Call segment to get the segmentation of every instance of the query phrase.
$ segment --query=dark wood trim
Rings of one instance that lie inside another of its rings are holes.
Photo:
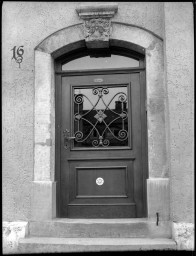
[[[62,98],[60,97],[61,93],[61,77],[60,75],[56,75],[55,78],[55,121],[55,172],[56,190],[56,205],[57,205],[56,209],[56,213],[57,217],[60,216],[60,212],[61,212],[60,206],[61,206],[59,198],[60,192],[61,187],[59,186],[61,185],[60,180],[61,179],[60,174],[61,174],[60,169],[60,165],[61,163],[60,158],[60,154],[61,146],[60,148],[61,125],[61,121],[60,116],[62,115],[58,112],[61,111],[61,101],[58,99]],[[57,64],[56,62],[56,66],[59,66],[58,62]]]
[[[128,196],[126,195],[108,195],[98,196],[94,195],[96,196],[76,196],[77,199],[83,198],[81,199],[86,198],[128,198]]]
[[[105,160],[109,160],[107,161],[114,160],[128,160],[132,161],[136,158],[132,157],[120,157],[116,158],[118,157],[114,158],[115,157],[111,158],[105,158],[101,157],[99,158],[68,158],[67,161],[90,161]]]
[[[134,73],[142,71],[146,70],[145,69],[144,67],[135,67],[137,68],[132,68],[114,69],[109,69],[99,70],[101,69],[95,70],[85,70],[67,71],[57,71],[54,73],[64,76],[84,76],[89,75],[106,74],[121,74]]]
[[[109,42],[110,48],[118,49],[120,51],[119,55],[120,53],[121,55],[121,49],[123,53],[124,52],[128,53],[131,58],[133,53],[137,55],[137,58],[144,58],[145,56],[145,48],[133,43],[128,42],[123,40],[114,39],[110,39]]]
[[[115,204],[111,203],[103,204],[105,203],[94,204],[82,203],[84,204],[74,203],[69,203],[68,206],[97,206],[106,205],[107,206],[112,205],[116,206],[120,205],[118,206],[123,205],[127,205],[125,206],[130,205],[136,205],[136,203],[119,203]]]
[[[132,105],[132,94],[131,81],[129,84],[128,90],[129,98],[128,105],[128,109],[130,109],[130,113],[129,124],[129,130],[130,128],[129,137],[130,135],[129,142],[130,144],[129,145],[132,150],[133,148],[133,120]],[[131,160],[131,157],[130,158]]]
[[[145,71],[145,60],[143,59],[139,59],[139,63],[141,63],[139,65],[142,70],[142,67]]]
[[[148,169],[148,151],[147,144],[148,146],[147,127],[147,119],[146,102],[147,98],[146,93],[146,74],[144,71],[140,73],[140,79],[141,93],[140,97],[141,97],[141,131],[142,139],[142,150],[141,154],[142,158],[142,166],[143,172],[142,170],[143,178],[143,199],[144,206],[145,216],[147,216],[147,187]]]
[[[99,49],[87,49],[85,45],[81,48],[73,50],[57,58],[56,57],[56,62],[61,63],[61,65],[63,65],[75,59],[87,56],[98,57],[108,57],[112,55],[110,54],[119,55],[132,58],[137,60],[144,59],[145,57],[144,50],[142,49],[141,51],[141,47],[135,45],[134,48],[136,50],[130,49],[131,44],[129,42],[128,46],[127,44],[123,42],[124,45],[126,45],[127,49],[126,48],[122,46],[116,45],[115,44],[121,44],[118,42],[119,40],[111,40],[110,47],[106,49],[105,48]]]
[[[110,168],[115,169],[124,169],[122,168],[126,169],[128,167],[126,166],[118,166],[114,165],[116,166],[103,166],[99,167],[101,166],[93,167],[76,167],[76,169],[84,170],[89,169],[112,169]]]

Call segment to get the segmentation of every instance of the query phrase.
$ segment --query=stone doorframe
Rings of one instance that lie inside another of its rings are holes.
[[[83,23],[79,23],[65,28],[54,33],[41,42],[35,49],[35,94],[34,117],[34,178],[32,183],[31,214],[31,220],[48,220],[56,217],[56,193],[55,170],[55,82],[54,63],[56,58],[72,50],[81,48],[85,43],[83,31]],[[169,183],[168,162],[167,137],[167,97],[164,75],[164,61],[163,40],[151,32],[135,26],[118,22],[111,22],[112,32],[110,36],[110,43],[121,45],[123,47],[131,45],[133,50],[135,44],[142,48],[145,55],[146,65],[147,116],[148,154],[147,202],[148,218],[155,218],[158,211],[160,220],[169,220]]]

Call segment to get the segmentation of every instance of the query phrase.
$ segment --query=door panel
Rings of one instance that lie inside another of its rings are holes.
[[[120,197],[127,197],[126,189],[127,169],[125,165],[125,167],[109,166],[107,167],[103,166],[101,167],[77,167],[76,170],[76,198],[89,197],[93,198],[100,197],[113,197],[111,196]],[[114,186],[114,184],[118,184],[118,186]],[[95,186],[95,182],[97,185],[99,186]],[[88,186],[85,185],[88,184]],[[107,178],[110,177],[109,179]]]
[[[143,181],[141,147],[142,143],[141,134],[140,73],[91,75],[62,77],[60,98],[61,104],[60,110],[61,130],[61,150],[60,185],[61,217],[82,218],[130,218],[143,216]]]

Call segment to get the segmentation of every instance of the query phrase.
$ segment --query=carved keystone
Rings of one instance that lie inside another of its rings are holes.
[[[111,32],[111,18],[114,16],[118,9],[118,5],[99,5],[97,6],[82,6],[77,8],[76,10],[80,18],[84,19],[84,36],[86,43],[87,48],[108,48],[109,46],[109,39]]]

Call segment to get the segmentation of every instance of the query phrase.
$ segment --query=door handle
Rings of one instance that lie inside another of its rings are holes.
[[[75,137],[67,137],[67,140],[71,140],[77,138]]]
[[[70,145],[69,141],[74,139],[77,137],[71,136],[70,135],[70,131],[67,129],[63,131],[64,141],[64,148],[67,149],[70,147],[69,143]]]

